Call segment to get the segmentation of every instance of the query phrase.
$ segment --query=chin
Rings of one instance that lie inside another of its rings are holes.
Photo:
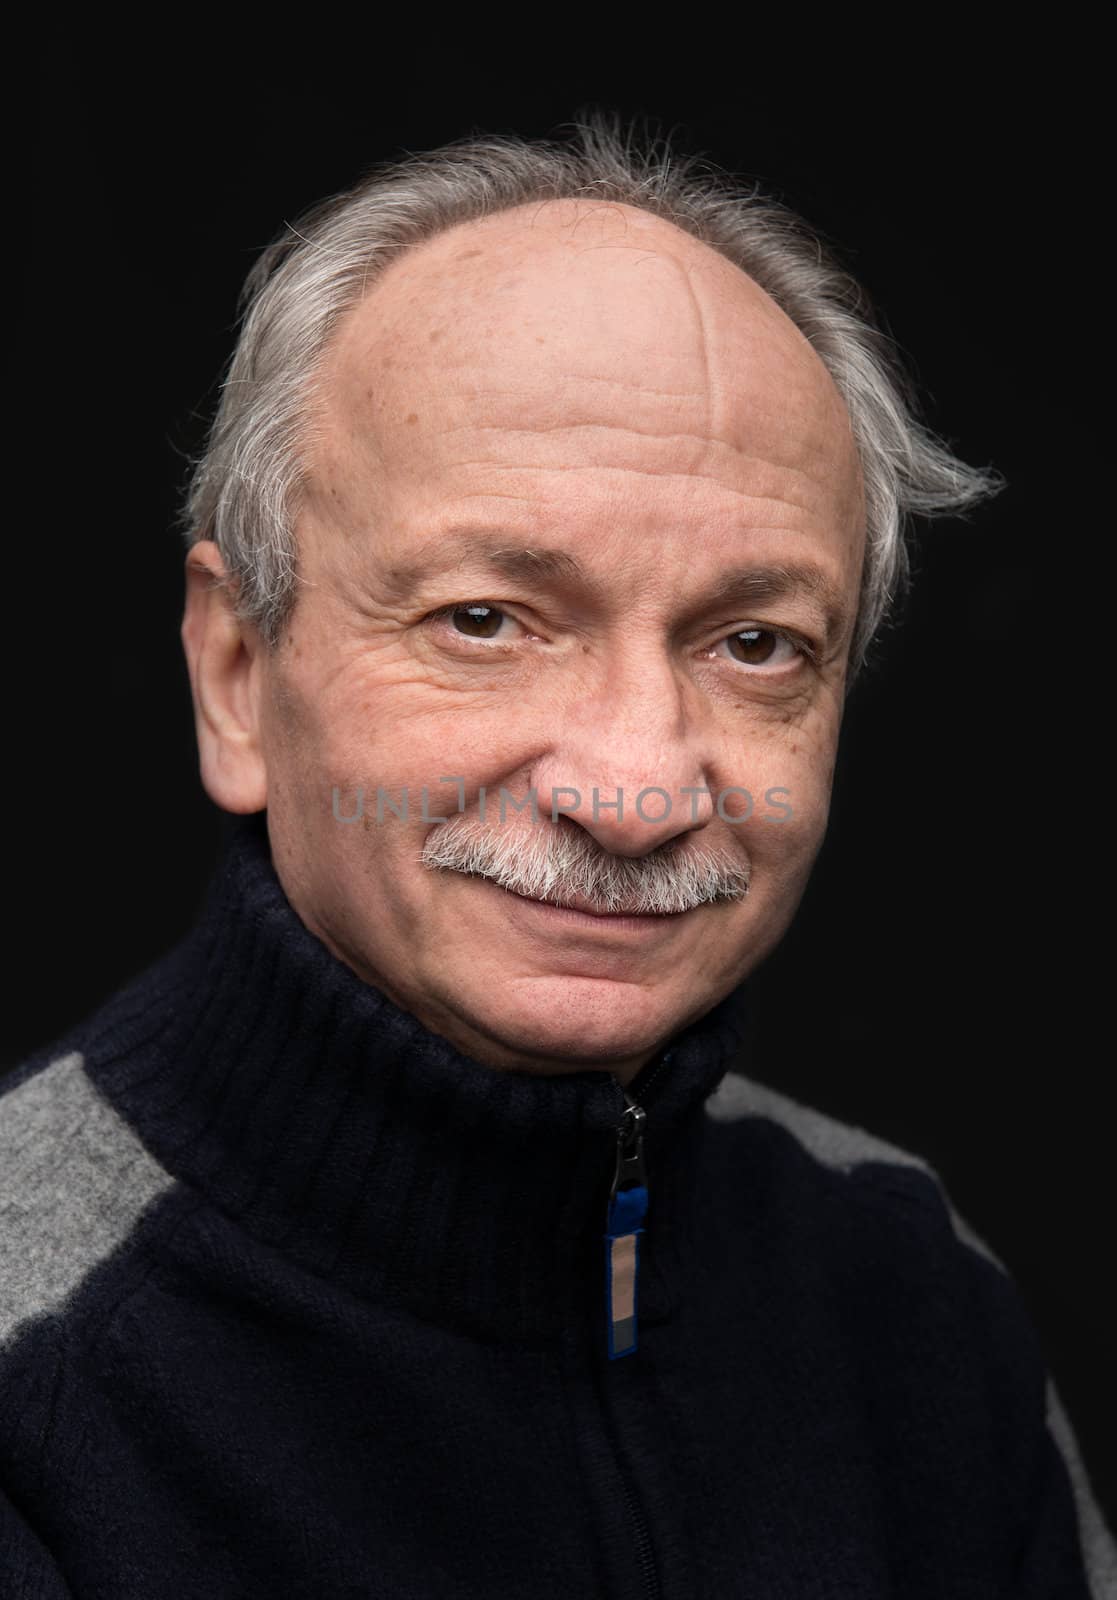
[[[653,1054],[686,1024],[712,1007],[717,997],[696,1005],[693,989],[686,997],[628,983],[588,978],[556,977],[525,984],[522,999],[506,996],[498,1014],[478,1008],[475,1024],[504,1051],[523,1058],[525,1063],[551,1061],[606,1066]]]

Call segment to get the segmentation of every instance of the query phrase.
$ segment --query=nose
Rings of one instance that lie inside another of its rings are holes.
[[[532,771],[541,819],[563,816],[586,830],[603,849],[620,856],[643,856],[669,841],[708,826],[716,806],[707,777],[714,767],[710,725],[694,688],[682,679],[667,655],[657,649],[610,655],[592,689],[566,703],[560,730]]]

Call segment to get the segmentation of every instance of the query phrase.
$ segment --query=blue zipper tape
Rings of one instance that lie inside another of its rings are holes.
[[[616,1192],[610,1204],[605,1238],[606,1308],[608,1332],[608,1355],[611,1360],[633,1352],[637,1347],[637,1301],[639,1254],[638,1239],[648,1206],[648,1189],[641,1184]]]

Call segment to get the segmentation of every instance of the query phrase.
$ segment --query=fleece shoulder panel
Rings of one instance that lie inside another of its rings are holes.
[[[13,1341],[30,1320],[60,1311],[91,1272],[123,1243],[147,1207],[175,1183],[86,1076],[80,1051],[63,1055],[0,1094],[0,1350]]]

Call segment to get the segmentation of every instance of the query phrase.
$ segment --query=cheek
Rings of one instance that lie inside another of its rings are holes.
[[[757,895],[771,911],[777,903],[798,901],[824,838],[828,821],[833,760],[828,744],[796,735],[791,738],[759,741],[736,764],[736,774],[722,777],[723,784],[739,785],[747,794],[724,792],[720,803],[721,819],[715,826],[738,838],[752,864]]]
[[[428,685],[403,685],[362,678],[323,704],[303,753],[319,784],[363,785],[374,805],[378,789],[399,805],[406,794],[410,821],[417,820],[424,788],[430,813],[445,815],[473,804],[482,785],[492,794],[529,769],[538,749],[545,714],[520,699],[511,698],[500,685],[448,701],[430,694]]]
[[[833,772],[835,740],[798,730],[774,736],[765,729],[766,736],[747,740],[739,755],[719,763],[717,778],[724,797],[720,806],[725,819],[747,816],[749,823],[773,818],[772,830],[792,837],[820,835],[825,831]]]

